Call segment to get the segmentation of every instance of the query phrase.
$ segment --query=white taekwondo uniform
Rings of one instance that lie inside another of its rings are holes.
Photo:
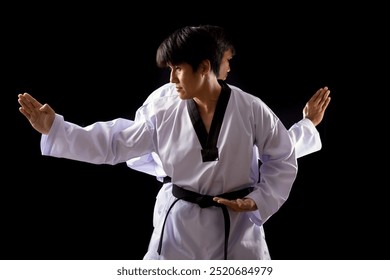
[[[160,193],[156,201],[154,223],[154,229],[147,252],[143,259],[223,259],[225,229],[224,218],[219,207],[200,208],[197,204],[182,200],[177,201],[166,217],[166,213],[176,199],[172,192],[172,185],[200,194],[214,196],[246,188],[253,187],[253,191],[245,196],[252,198],[256,203],[258,210],[250,212],[236,212],[229,210],[230,227],[227,250],[227,259],[270,259],[262,225],[281,207],[288,197],[297,173],[297,163],[293,141],[284,125],[266,104],[259,98],[249,94],[238,88],[220,81],[222,89],[209,133],[206,132],[193,100],[181,100],[177,94],[165,95],[150,101],[139,109],[135,122],[123,119],[95,123],[84,127],[65,121],[61,115],[57,114],[52,127],[48,135],[42,135],[41,148],[43,155],[65,158],[98,164],[117,164],[143,155],[156,154],[161,161],[162,169],[172,180]],[[261,180],[253,174],[254,147],[258,148],[258,156],[262,163],[260,167]],[[166,221],[161,253],[157,252],[165,217]],[[159,90],[169,90],[168,85]]]

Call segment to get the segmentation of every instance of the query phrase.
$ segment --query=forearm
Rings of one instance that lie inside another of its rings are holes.
[[[322,144],[319,132],[314,125],[309,119],[304,118],[300,121],[292,126],[289,130],[289,134],[292,140],[295,147],[295,154],[297,158],[313,153],[320,150],[322,148]]]
[[[132,154],[136,155],[135,143],[137,135],[134,135],[134,139],[128,138],[126,140],[120,132],[131,127],[132,122],[124,119],[118,119],[107,122],[98,122],[86,127],[82,127],[72,123],[64,121],[64,118],[60,115],[56,115],[55,121],[48,135],[42,135],[41,142],[41,150],[43,155],[71,159],[96,164],[115,164],[125,161],[130,158]],[[125,142],[128,140],[129,142],[134,141],[133,149],[125,147],[132,144]],[[147,144],[145,141],[141,144]]]

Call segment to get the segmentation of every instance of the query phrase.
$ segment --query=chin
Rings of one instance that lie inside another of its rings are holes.
[[[184,99],[182,100],[188,99],[185,94],[182,93],[184,92],[178,91],[178,95],[180,99]]]

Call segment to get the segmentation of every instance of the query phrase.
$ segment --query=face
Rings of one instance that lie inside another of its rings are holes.
[[[221,62],[219,74],[218,79],[226,80],[227,77],[229,72],[230,72],[230,61],[233,57],[232,51],[229,48],[224,54]]]
[[[192,98],[197,97],[197,93],[200,91],[202,83],[202,77],[201,70],[194,72],[191,66],[187,63],[183,63],[178,65],[169,65],[170,71],[170,82],[176,84],[176,89],[181,99],[188,99]]]

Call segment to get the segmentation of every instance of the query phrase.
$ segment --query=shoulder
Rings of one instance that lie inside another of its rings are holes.
[[[227,85],[231,88],[231,93],[232,105],[236,108],[240,115],[244,116],[249,119],[256,123],[260,122],[264,124],[265,123],[270,123],[273,128],[279,120],[278,116],[274,113],[272,109],[259,97],[249,93],[236,86],[231,85]]]
[[[176,92],[175,84],[171,83],[167,83],[158,88],[151,93],[144,102],[143,105],[145,105],[156,100],[169,96],[177,96],[177,90]]]
[[[170,84],[165,84],[152,92],[144,102],[142,106],[138,109],[136,114],[136,118],[140,119],[140,117],[143,116],[141,119],[155,118],[155,117],[167,114],[176,108],[180,103],[181,99],[180,99],[176,89],[175,84],[169,83]]]
[[[249,106],[253,107],[263,108],[263,107],[268,109],[268,106],[259,97],[247,92],[240,88],[236,86],[229,84],[228,85],[231,89],[231,96],[238,102],[242,102]]]

